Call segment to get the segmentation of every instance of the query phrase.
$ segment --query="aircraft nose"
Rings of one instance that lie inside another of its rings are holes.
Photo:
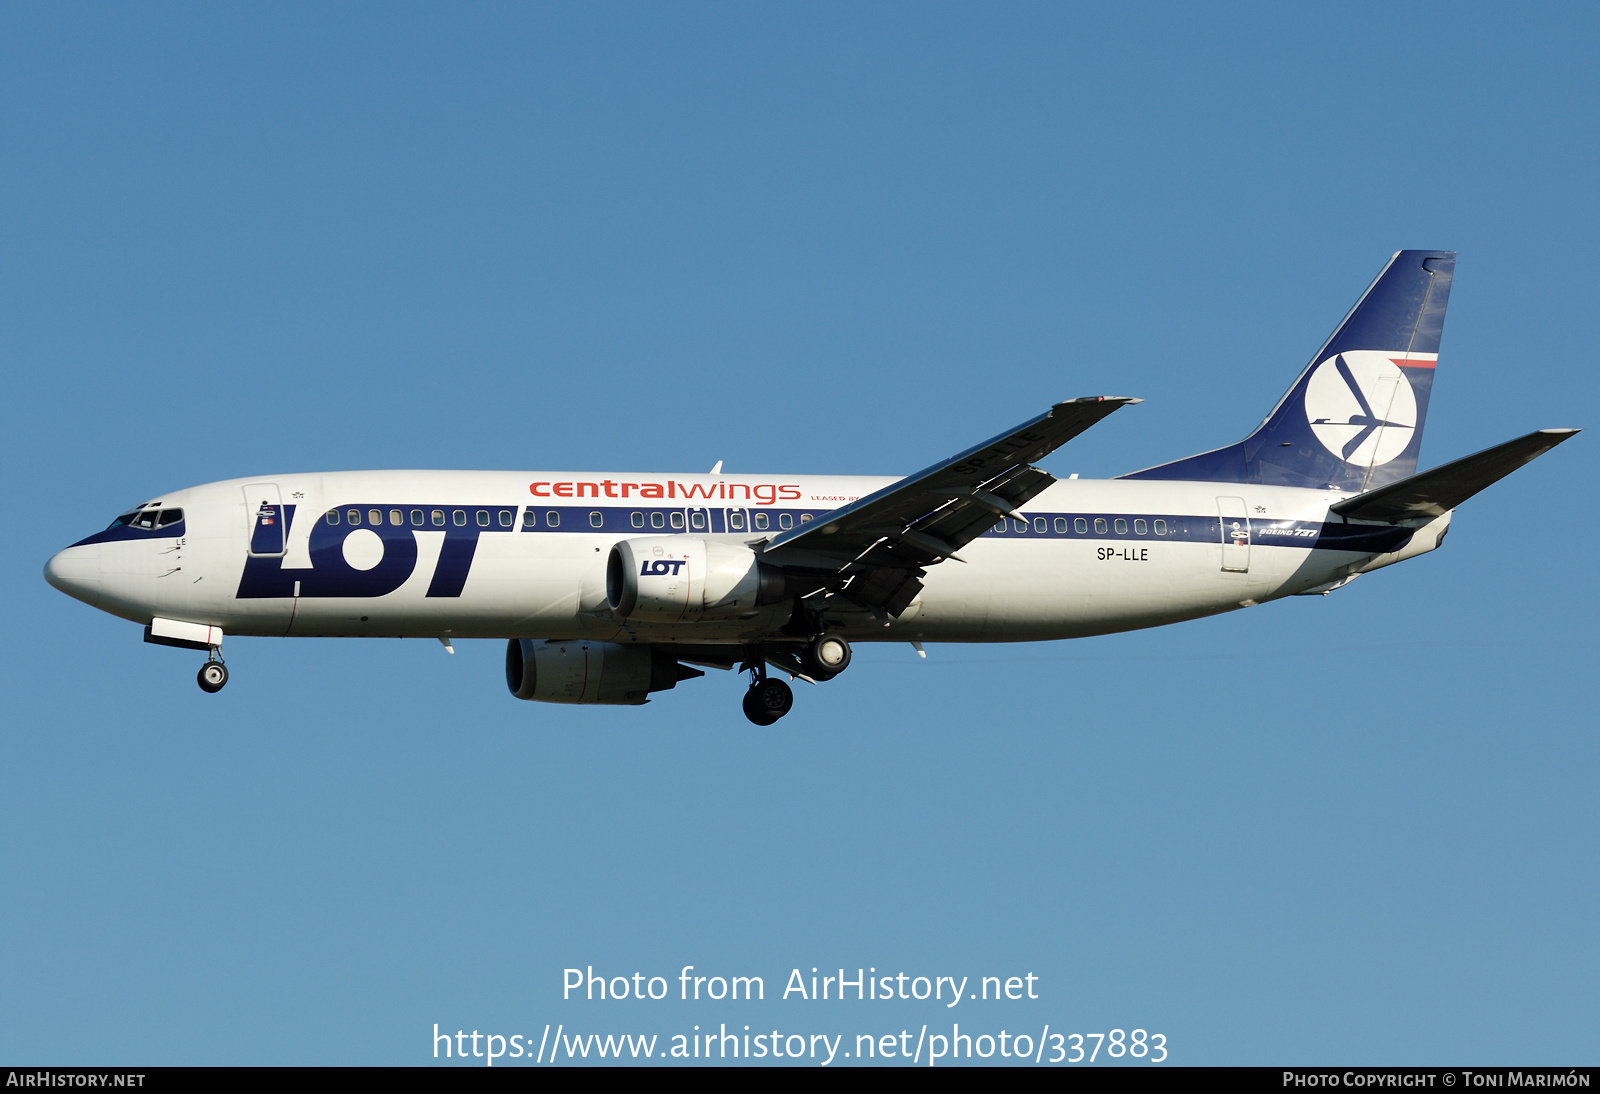
[[[97,600],[100,589],[100,546],[96,544],[70,547],[57,553],[49,559],[44,568],[45,579],[54,587],[70,596],[91,604]]]

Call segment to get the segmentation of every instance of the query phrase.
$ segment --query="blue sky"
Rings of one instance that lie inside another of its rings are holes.
[[[1403,246],[1460,251],[1422,462],[1434,465],[1541,426],[1595,426],[1596,12],[1581,5],[1005,5],[13,5],[0,12],[0,377],[12,514],[0,574],[15,614],[0,671],[8,713],[0,739],[0,1059],[33,1063],[431,1063],[431,1027],[537,1035],[547,1022],[583,1031],[676,1033],[722,1024],[850,1035],[971,1020],[973,1029],[1160,1030],[1180,1063],[1594,1063],[1600,1009],[1595,779],[1593,439],[1584,435],[1461,508],[1446,549],[1338,591],[1151,632],[1038,646],[860,647],[854,666],[769,731],[745,723],[732,676],[692,682],[638,710],[518,704],[503,691],[500,644],[229,639],[230,687],[213,698],[194,687],[195,655],[141,644],[138,629],[60,596],[39,577],[47,555],[160,491],[238,475],[380,467],[906,473],[1076,395],[1145,397],[1047,460],[1053,473],[1110,476],[1235,440],[1259,421],[1390,254]],[[771,999],[794,967],[964,976],[1037,974],[1041,998],[955,1014],[925,1003],[815,1005]],[[685,966],[767,978],[764,1004],[562,1002],[563,967],[672,976]]]

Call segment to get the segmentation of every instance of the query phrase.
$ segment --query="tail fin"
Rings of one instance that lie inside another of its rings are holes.
[[[1455,261],[1455,252],[1411,250],[1396,253],[1261,426],[1245,440],[1223,448],[1129,474],[1125,478],[1253,483],[1360,491],[1396,482],[1415,473]]]

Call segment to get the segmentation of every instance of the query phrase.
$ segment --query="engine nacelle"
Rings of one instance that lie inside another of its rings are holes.
[[[753,550],[743,545],[678,535],[627,539],[615,544],[608,559],[606,588],[609,608],[622,619],[662,623],[735,617],[784,599],[784,579],[781,570],[759,561]]]
[[[543,641],[514,638],[508,643],[506,665],[507,686],[516,698],[555,703],[637,705],[647,702],[647,693],[674,688],[679,680],[701,676],[705,673],[679,664],[672,656],[647,646],[626,646],[614,643],[580,640]]]

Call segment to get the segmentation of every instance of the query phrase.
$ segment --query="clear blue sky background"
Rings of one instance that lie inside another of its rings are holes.
[[[1147,633],[1022,647],[862,647],[853,668],[766,731],[739,714],[740,680],[718,673],[636,708],[560,708],[511,700],[495,643],[229,639],[233,683],[214,698],[194,687],[197,655],[141,644],[139,629],[56,594],[39,576],[45,558],[139,500],[197,482],[291,470],[411,467],[906,473],[1073,395],[1145,397],[1046,461],[1055,474],[1112,475],[1238,439],[1262,417],[1392,251],[1408,246],[1461,252],[1422,460],[1433,465],[1542,426],[1600,426],[1595,378],[1597,30],[1590,5],[112,5],[8,4],[0,13],[0,386],[9,505],[0,576],[12,612],[0,670],[0,1060],[14,1063],[425,1062],[432,1029],[688,1032],[693,1023],[853,1035],[962,1020],[963,1030],[1162,1031],[1177,1063],[1595,1063],[1600,1019],[1593,434],[1581,437],[1461,508],[1446,549],[1342,590]],[[789,969],[840,966],[927,975],[1038,974],[1040,1001],[969,1007],[776,1002]],[[763,974],[770,999],[756,1006],[560,1002],[561,969],[588,964],[609,972]]]

